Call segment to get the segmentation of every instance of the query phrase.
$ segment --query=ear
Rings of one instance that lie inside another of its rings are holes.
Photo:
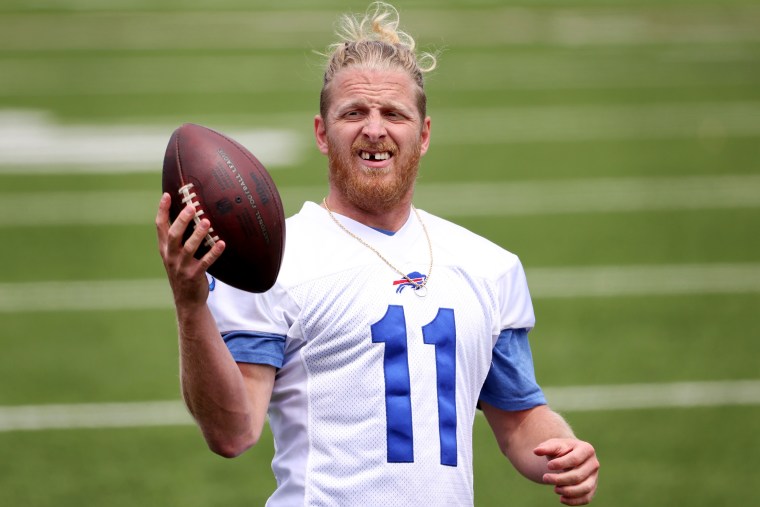
[[[426,117],[423,122],[421,134],[421,146],[420,155],[424,155],[427,151],[429,147],[430,139],[431,125],[431,121],[430,117]]]
[[[326,124],[321,115],[316,115],[314,119],[314,133],[317,146],[320,152],[327,155],[328,151],[328,146],[326,132]]]

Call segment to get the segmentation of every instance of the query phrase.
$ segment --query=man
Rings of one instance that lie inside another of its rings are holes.
[[[523,270],[517,257],[492,243],[446,221],[414,208],[412,202],[419,161],[430,144],[431,120],[426,114],[422,75],[436,64],[429,54],[427,66],[421,68],[411,36],[397,30],[398,18],[394,8],[378,2],[363,20],[344,18],[344,41],[332,46],[314,130],[318,149],[329,158],[329,192],[322,204],[308,203],[287,223],[288,237],[282,269],[275,287],[263,294],[245,293],[217,281],[210,293],[205,271],[225,249],[221,241],[199,261],[192,256],[210,224],[204,219],[184,245],[181,236],[193,217],[191,207],[168,225],[169,194],[162,197],[156,219],[160,250],[174,295],[178,319],[183,396],[212,450],[230,458],[258,442],[267,413],[276,444],[272,467],[279,485],[267,504],[271,506],[473,505],[471,426],[479,406],[493,430],[501,450],[524,476],[553,486],[565,505],[588,504],[596,489],[598,463],[593,446],[577,439],[563,419],[548,408],[534,375],[527,335],[535,320]]]

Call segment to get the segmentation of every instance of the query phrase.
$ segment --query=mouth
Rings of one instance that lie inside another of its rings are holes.
[[[392,156],[391,152],[386,151],[380,152],[371,152],[363,150],[359,152],[360,159],[367,161],[379,161],[377,162],[389,160]]]

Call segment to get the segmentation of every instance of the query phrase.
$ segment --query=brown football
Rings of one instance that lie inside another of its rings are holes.
[[[170,137],[163,164],[162,189],[172,195],[170,218],[173,222],[189,202],[197,209],[194,221],[185,233],[186,240],[201,218],[208,218],[212,227],[196,253],[197,259],[205,254],[216,241],[223,240],[226,245],[224,252],[208,270],[209,274],[234,287],[251,292],[264,292],[272,287],[278,275],[283,255],[285,239],[285,218],[280,195],[269,173],[256,157],[244,147],[224,134],[196,124],[186,123],[177,128]]]

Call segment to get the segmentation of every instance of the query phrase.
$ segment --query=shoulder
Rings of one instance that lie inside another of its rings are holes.
[[[318,278],[340,270],[345,269],[351,258],[350,248],[353,244],[346,241],[346,237],[330,220],[326,212],[318,204],[311,202],[306,202],[298,213],[286,219],[286,234],[285,249],[278,283],[287,287],[299,284],[307,280]]]
[[[483,276],[490,277],[517,269],[522,271],[522,266],[518,256],[500,245],[455,223],[419,209],[422,220],[426,225],[436,250],[436,256],[440,255],[440,261],[449,264],[466,264],[468,271],[474,274],[479,272]]]
[[[294,232],[294,238],[297,239],[303,234],[313,230],[313,226],[319,222],[319,207],[316,203],[310,202],[305,202],[300,210],[286,219],[286,237],[289,241]]]

